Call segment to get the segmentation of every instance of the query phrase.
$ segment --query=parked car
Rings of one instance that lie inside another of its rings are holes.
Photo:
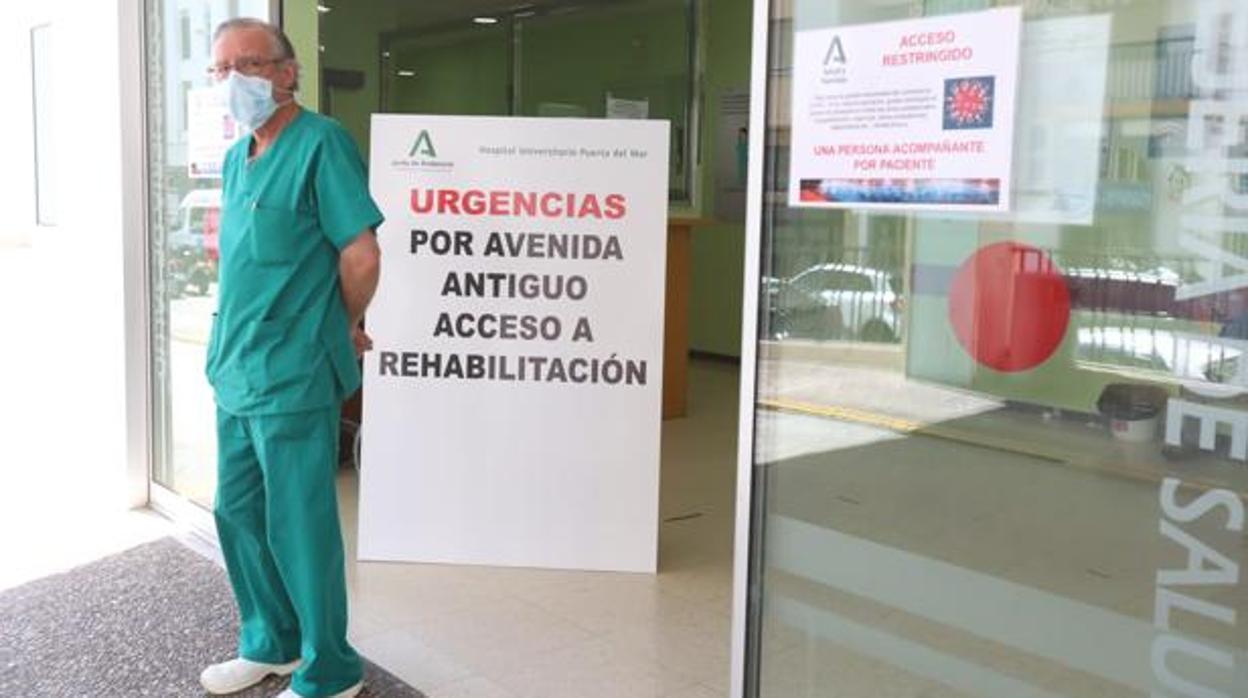
[[[787,336],[812,339],[853,339],[862,341],[890,343],[900,341],[904,303],[898,280],[894,275],[883,270],[843,263],[823,263],[804,270],[786,281],[778,295]]]
[[[206,295],[217,278],[219,255],[219,228],[221,197],[221,189],[203,189],[190,191],[183,200],[179,208],[179,226],[170,232],[167,239],[167,276],[171,295],[177,297],[187,294]]]
[[[1165,328],[1106,325],[1093,325],[1077,329],[1076,359],[1085,362],[1157,373],[1157,380],[1163,382],[1176,381],[1194,392],[1209,397],[1228,398],[1248,392],[1248,377],[1243,370],[1242,357],[1248,346],[1248,340],[1232,337],[1211,335],[1173,327]]]

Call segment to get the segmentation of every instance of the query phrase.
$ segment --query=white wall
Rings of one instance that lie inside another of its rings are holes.
[[[127,381],[142,386],[144,340],[136,323],[142,319],[142,226],[124,220],[142,212],[133,205],[143,188],[139,156],[123,157],[123,148],[133,151],[142,140],[142,126],[129,103],[123,139],[123,94],[137,100],[137,25],[139,0],[104,2],[44,1],[0,4],[0,59],[12,86],[0,108],[0,178],[0,250],[10,272],[0,284],[0,410],[0,432],[10,444],[0,456],[9,496],[14,496],[13,479],[24,473],[22,500],[50,503],[53,496],[70,505],[119,509],[140,502],[142,483],[134,478],[143,467],[135,416],[142,413],[142,389],[127,391]],[[55,158],[59,204],[56,227],[35,226],[30,27],[50,21],[53,39],[55,151],[40,155]],[[130,61],[123,86],[123,57]]]
[[[7,109],[0,109],[0,151],[8,154],[0,168],[0,192],[4,192],[3,206],[0,206],[0,248],[29,244],[33,230],[35,211],[35,197],[33,171],[34,151],[32,101],[30,29],[39,22],[38,15],[20,5],[0,5],[0,64],[11,68],[6,72],[9,77],[12,97]]]

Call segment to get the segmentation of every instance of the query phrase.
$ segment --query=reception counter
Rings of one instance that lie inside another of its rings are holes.
[[[710,219],[674,215],[669,217],[666,269],[665,327],[662,414],[663,420],[686,416],[687,408],[688,360],[689,352],[689,315],[691,260],[691,238],[693,228],[713,223]]]

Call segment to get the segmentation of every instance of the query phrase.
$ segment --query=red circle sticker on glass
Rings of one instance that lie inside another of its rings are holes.
[[[948,298],[950,321],[960,344],[980,364],[1002,372],[1017,372],[1034,368],[1052,356],[1064,338],[1070,320],[1070,292],[1060,270],[1048,255],[1038,248],[1015,242],[1003,242],[982,247],[960,267],[951,285]]]

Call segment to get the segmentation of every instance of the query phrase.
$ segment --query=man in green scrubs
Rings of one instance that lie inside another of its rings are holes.
[[[285,696],[348,698],[362,690],[362,663],[348,642],[345,564],[335,488],[340,403],[361,385],[357,357],[372,345],[359,324],[379,278],[379,251],[374,232],[383,219],[368,191],[364,166],[351,136],[335,121],[302,109],[293,99],[299,72],[290,43],[278,28],[257,20],[230,20],[216,30],[212,72],[225,92],[234,117],[252,130],[229,150],[224,162],[218,312],[213,322],[206,371],[217,401],[218,483],[214,512],[221,546],[242,620],[237,658],[206,668],[200,680],[211,694],[238,692],[272,674],[294,674]]]

